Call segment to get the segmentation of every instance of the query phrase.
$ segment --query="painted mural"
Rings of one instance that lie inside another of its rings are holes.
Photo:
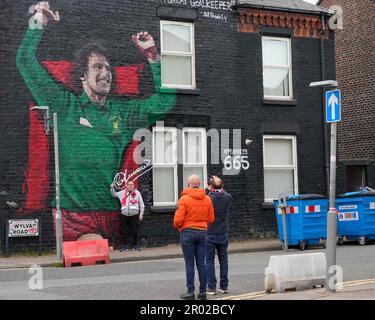
[[[114,65],[106,49],[99,41],[83,42],[73,61],[61,60],[50,60],[44,51],[46,47],[41,45],[44,35],[52,25],[58,25],[64,17],[57,7],[52,9],[47,2],[39,2],[33,9],[28,27],[18,48],[16,59],[16,66],[33,98],[29,106],[48,106],[51,116],[55,111],[58,115],[61,206],[63,215],[63,228],[64,240],[75,240],[86,233],[97,233],[107,236],[118,215],[118,201],[111,196],[109,188],[116,174],[122,171],[136,171],[138,167],[133,160],[133,151],[136,146],[132,139],[135,129],[148,126],[170,111],[176,103],[175,93],[158,93],[161,84],[160,67],[160,57],[153,36],[145,30],[130,35],[129,40],[145,60],[131,65]],[[49,181],[53,181],[53,147],[49,138],[45,134],[38,112],[30,110],[29,147],[28,154],[29,160],[25,188],[26,198],[24,207],[28,209],[55,208],[54,191]],[[141,81],[153,81],[154,93],[144,98],[139,96],[139,84],[142,71],[146,66],[144,61],[148,62],[152,77]],[[122,95],[128,95],[125,100]]]

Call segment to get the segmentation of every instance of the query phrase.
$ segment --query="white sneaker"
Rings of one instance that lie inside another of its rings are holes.
[[[219,288],[218,291],[219,292],[222,294],[228,294],[228,289],[225,289]]]
[[[212,289],[208,288],[206,290],[206,294],[209,295],[216,295],[217,293],[216,289]]]

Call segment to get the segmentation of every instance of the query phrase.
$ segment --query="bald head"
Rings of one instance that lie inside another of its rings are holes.
[[[189,175],[188,182],[188,187],[193,188],[199,188],[201,184],[200,178],[196,175],[191,175],[190,177]]]

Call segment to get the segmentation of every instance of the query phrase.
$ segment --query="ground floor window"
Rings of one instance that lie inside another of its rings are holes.
[[[357,191],[361,188],[365,187],[367,183],[366,170],[366,166],[347,166],[346,168],[347,180],[347,191],[350,192]]]
[[[153,200],[155,206],[171,206],[176,205],[178,198],[179,191],[187,187],[187,180],[190,175],[195,174],[201,178],[203,188],[207,179],[207,140],[205,128],[184,128],[181,130],[171,127],[153,127]]]
[[[270,202],[277,198],[279,194],[283,193],[292,194],[298,194],[298,183],[297,160],[297,154],[296,137],[288,135],[263,135],[263,148],[264,170],[264,197],[266,202]]]

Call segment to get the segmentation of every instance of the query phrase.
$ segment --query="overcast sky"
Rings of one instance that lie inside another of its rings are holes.
[[[317,0],[303,0],[310,3],[315,4],[319,1]]]

